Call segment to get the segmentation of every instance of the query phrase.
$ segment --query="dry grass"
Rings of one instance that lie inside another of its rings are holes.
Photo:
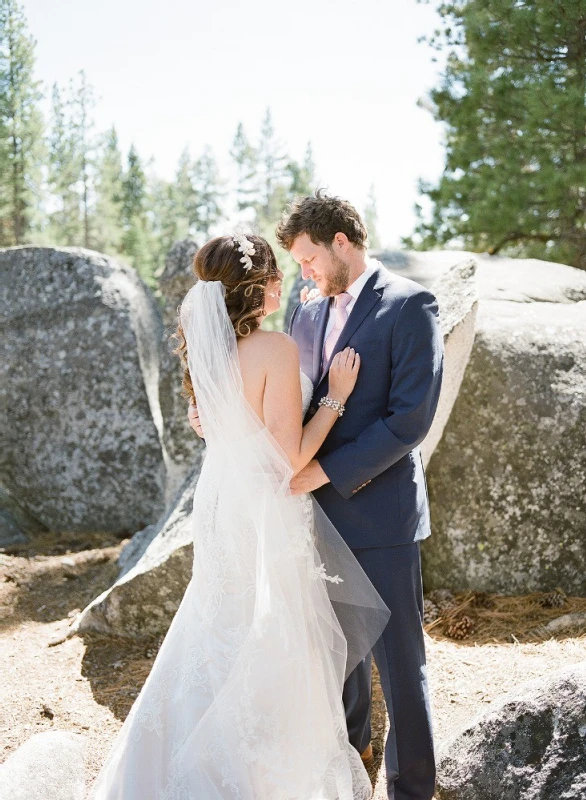
[[[117,572],[115,561],[121,546],[96,535],[86,539],[87,548],[75,553],[72,543],[47,541],[42,556],[40,544],[0,556],[0,600],[3,606],[0,633],[0,735],[4,758],[35,733],[51,729],[66,729],[81,732],[86,738],[88,777],[95,775],[149,671],[160,642],[154,641],[135,642],[94,634],[68,639],[52,646],[66,632],[71,616],[111,583]],[[534,594],[521,597],[487,596],[457,594],[453,605],[438,622],[428,626],[427,647],[436,739],[439,750],[457,730],[483,711],[490,702],[532,678],[545,677],[558,668],[586,659],[586,638],[579,633],[545,639],[528,632],[563,614],[586,610],[586,598],[570,598],[563,608],[542,608],[543,595]],[[381,757],[386,719],[379,685],[375,679],[373,713],[373,745],[377,756],[372,777],[378,780],[375,798],[383,800]],[[473,622],[473,633],[463,641],[454,641],[441,633],[447,618],[467,614]]]
[[[586,598],[568,597],[558,589],[558,595],[563,605],[555,607],[548,607],[544,605],[552,593],[535,593],[519,596],[487,595],[483,593],[468,592],[454,595],[454,604],[435,621],[425,626],[426,632],[440,638],[448,638],[443,630],[447,622],[458,619],[465,615],[471,619],[473,626],[472,633],[466,638],[478,645],[493,643],[533,641],[541,641],[544,637],[536,630],[562,615],[578,612],[586,613]],[[586,622],[582,627],[571,632],[574,637],[586,633]]]

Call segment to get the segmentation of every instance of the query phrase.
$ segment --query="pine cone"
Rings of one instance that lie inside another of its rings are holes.
[[[428,625],[436,621],[441,615],[440,609],[438,605],[432,600],[428,598],[424,598],[424,607],[423,624]]]
[[[453,593],[449,590],[445,589],[431,591],[428,595],[429,600],[438,606],[441,612],[447,609],[454,607],[456,603]]]
[[[555,608],[562,607],[567,604],[567,596],[561,589],[557,589],[552,592],[542,595],[538,600],[539,605],[545,608]]]
[[[445,635],[452,639],[461,640],[467,637],[473,631],[473,624],[471,618],[465,615],[447,621],[443,631]]]

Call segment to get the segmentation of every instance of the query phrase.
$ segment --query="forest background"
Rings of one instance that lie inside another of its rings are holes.
[[[458,0],[432,4],[438,25],[422,36],[420,59],[436,59],[437,85],[414,101],[435,119],[442,148],[442,167],[434,180],[420,178],[411,231],[392,243],[379,234],[377,199],[394,187],[377,184],[377,174],[369,176],[370,191],[361,208],[369,230],[371,248],[403,246],[418,249],[451,248],[547,259],[586,269],[586,0]],[[119,257],[132,265],[155,292],[166,254],[175,241],[192,236],[198,243],[242,223],[274,242],[274,226],[287,202],[324,184],[312,149],[310,120],[306,150],[300,158],[292,157],[274,122],[269,102],[252,136],[241,121],[235,125],[229,152],[218,157],[209,144],[194,154],[187,145],[179,157],[172,177],[160,177],[155,159],[142,155],[134,143],[122,152],[115,123],[101,131],[95,122],[99,101],[90,76],[81,68],[64,84],[47,85],[36,73],[36,42],[29,29],[24,5],[16,0],[0,0],[0,245],[82,246]],[[317,80],[307,91],[320,92],[326,105],[333,85],[331,114],[339,127],[346,123],[338,105],[348,65],[333,59],[330,81]],[[372,126],[368,106],[360,108],[360,97],[348,97],[343,112],[354,109]],[[296,268],[286,253],[276,248],[290,287]],[[242,30],[243,51],[254,59],[256,42],[247,47],[247,32]],[[349,158],[361,160],[360,142]],[[377,17],[367,20],[374,31]],[[383,101],[392,108],[392,94]]]

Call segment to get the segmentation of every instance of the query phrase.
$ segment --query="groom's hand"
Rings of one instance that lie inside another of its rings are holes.
[[[290,485],[290,490],[293,495],[297,495],[311,492],[329,482],[329,479],[317,460],[313,459],[298,473],[292,479]]]

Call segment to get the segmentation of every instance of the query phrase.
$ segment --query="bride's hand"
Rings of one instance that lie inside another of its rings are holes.
[[[356,382],[360,365],[360,355],[352,348],[348,347],[336,354],[333,359],[329,371],[329,383],[328,394],[331,398],[344,404],[354,389]]]

